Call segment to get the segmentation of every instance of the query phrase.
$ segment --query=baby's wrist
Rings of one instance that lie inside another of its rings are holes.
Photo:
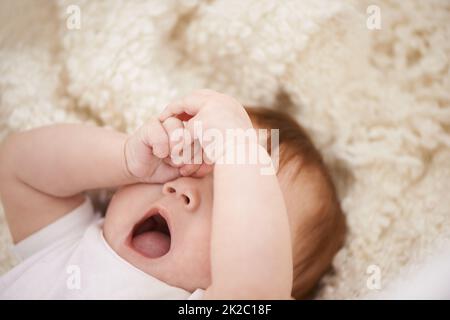
[[[129,145],[129,141],[131,137],[130,136],[123,140],[124,141],[122,145],[122,164],[121,166],[123,174],[125,180],[131,183],[139,182],[140,179],[134,174],[133,173],[130,168],[130,163],[132,160],[130,156]]]
[[[264,163],[267,162],[267,158],[270,157],[265,147],[260,144],[257,139],[245,139],[243,140],[229,140],[221,145],[217,145],[214,153],[215,157],[211,162],[214,164],[259,164],[262,159]]]

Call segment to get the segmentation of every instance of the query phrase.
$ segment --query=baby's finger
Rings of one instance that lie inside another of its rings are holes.
[[[203,177],[207,175],[213,171],[213,165],[208,164],[204,163],[198,168],[198,170],[190,175],[193,177],[198,178],[199,178]]]
[[[160,122],[157,118],[152,117],[145,126],[140,129],[139,134],[141,141],[151,149],[153,154],[159,158],[166,158],[169,154],[169,145],[168,136],[165,130]]]
[[[170,181],[179,177],[180,175],[179,170],[176,168],[166,164],[162,161],[161,162],[161,163],[151,177],[146,180],[149,180],[144,182],[153,183],[164,183],[168,181]]]
[[[201,93],[194,93],[182,99],[174,101],[167,106],[160,115],[159,118],[160,121],[163,121],[170,117],[179,115],[183,113],[193,116],[195,116],[204,105],[205,105],[209,98],[209,95]]]
[[[169,117],[169,118],[165,120],[162,124],[169,138],[170,156],[171,159],[173,155],[173,152],[175,152],[177,148],[176,147],[182,143],[183,143],[184,139],[184,126],[182,121],[174,117]]]
[[[183,176],[190,176],[195,173],[200,169],[201,165],[202,164],[187,164],[180,168],[180,174]]]
[[[184,176],[190,176],[195,174],[201,167],[203,163],[203,151],[201,146],[198,140],[195,140],[193,144],[191,146],[191,154],[192,152],[191,163],[187,164],[180,169],[180,174]]]
[[[198,113],[199,108],[197,106],[193,105],[187,105],[184,101],[186,100],[183,100],[185,99],[173,102],[166,107],[160,115],[159,118],[160,121],[164,121],[168,118],[171,117],[175,117],[179,115],[186,114],[190,116],[193,116]]]
[[[181,163],[176,163],[172,161],[171,156],[168,157],[163,159],[163,162],[172,167],[179,168],[183,166],[183,164]]]

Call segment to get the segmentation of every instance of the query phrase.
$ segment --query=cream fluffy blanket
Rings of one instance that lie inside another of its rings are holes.
[[[370,1],[306,0],[302,1],[254,0],[200,1],[49,1],[1,0],[0,8],[0,140],[9,132],[60,121],[89,121],[129,131],[160,110],[167,102],[196,88],[207,87],[234,95],[244,103],[288,106],[311,134],[324,155],[337,184],[350,229],[346,245],[335,259],[333,272],[324,279],[319,298],[348,298],[364,296],[370,291],[366,285],[368,267],[374,265],[380,269],[382,287],[400,274],[402,268],[427,255],[436,240],[450,237],[450,2],[446,0]],[[10,240],[3,214],[0,214],[0,273],[4,273],[16,263],[6,250]],[[369,4],[377,4],[381,10],[381,30],[368,30],[366,9]],[[80,30],[67,28],[67,6],[77,4],[82,12]]]

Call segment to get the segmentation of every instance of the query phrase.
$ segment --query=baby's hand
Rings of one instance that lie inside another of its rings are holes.
[[[176,101],[168,105],[159,117],[159,121],[166,121],[175,117],[183,120],[187,120],[185,126],[193,139],[197,139],[202,143],[203,137],[197,136],[200,132],[193,127],[200,124],[202,134],[211,129],[218,130],[224,139],[225,138],[227,129],[253,129],[252,124],[250,119],[243,106],[232,97],[207,89],[196,91],[184,98]],[[205,151],[205,146],[203,143],[202,147]]]
[[[141,127],[133,134],[129,137],[125,143],[124,150],[125,163],[128,173],[139,181],[149,183],[163,183],[174,179],[180,176],[179,169],[169,160],[170,148],[168,131],[170,132],[183,124],[179,119],[168,120],[162,123],[156,118],[151,118],[146,124]]]

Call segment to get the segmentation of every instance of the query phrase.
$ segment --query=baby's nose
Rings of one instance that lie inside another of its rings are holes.
[[[182,201],[186,209],[190,211],[193,211],[197,209],[200,203],[200,198],[199,193],[197,189],[194,185],[189,179],[194,179],[192,178],[179,178],[179,179],[165,183],[162,190],[163,194],[169,196],[171,195]]]

